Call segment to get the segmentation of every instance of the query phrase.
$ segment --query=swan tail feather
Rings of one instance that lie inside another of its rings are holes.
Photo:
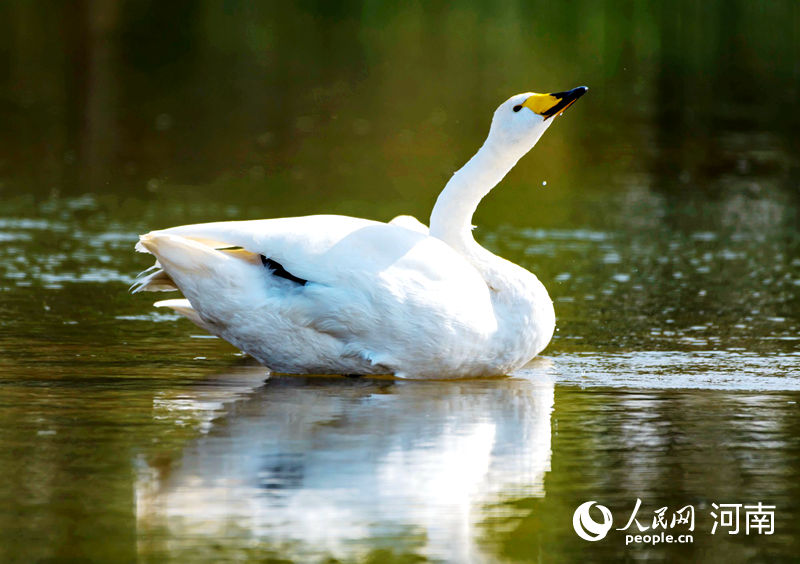
[[[155,255],[161,259],[168,259],[171,267],[180,269],[185,272],[204,270],[215,251],[227,256],[233,257],[257,264],[261,261],[261,257],[256,253],[252,253],[237,245],[231,245],[223,242],[191,237],[183,237],[155,232],[141,236],[135,247],[136,251]],[[162,265],[163,260],[157,260],[153,266],[140,273],[130,288],[131,293],[137,293],[145,291],[171,291],[179,289],[177,284]]]
[[[208,330],[208,328],[200,317],[197,311],[192,306],[188,299],[172,299],[155,302],[153,305],[159,308],[166,307],[185,317],[203,329]]]
[[[133,284],[130,286],[129,291],[134,294],[145,291],[174,291],[179,289],[170,276],[162,269],[157,260],[154,265],[139,274]]]

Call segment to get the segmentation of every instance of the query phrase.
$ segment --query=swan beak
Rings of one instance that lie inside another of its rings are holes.
[[[546,94],[533,94],[526,99],[522,106],[527,108],[547,119],[561,113],[588,91],[588,87],[584,86],[579,86],[568,91]]]

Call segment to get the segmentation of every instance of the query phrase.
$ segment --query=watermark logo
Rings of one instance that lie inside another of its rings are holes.
[[[775,506],[765,505],[760,502],[756,505],[745,505],[744,509],[746,533],[749,536],[753,530],[757,534],[772,535],[774,531],[774,514]],[[711,533],[716,535],[717,527],[730,528],[728,534],[738,534],[740,530],[740,510],[743,504],[720,504],[712,503],[712,508],[720,514],[713,511],[709,514],[715,519]]]
[[[592,542],[601,540],[606,537],[607,533],[611,529],[613,520],[611,512],[608,508],[593,501],[589,501],[580,505],[575,511],[573,515],[573,526],[577,535],[583,539]],[[602,515],[604,521],[600,524],[594,520],[590,513],[590,508],[595,505]]]
[[[625,525],[614,530],[625,532],[625,545],[673,543],[694,543],[694,537],[696,512],[694,506],[688,505],[672,510],[666,506],[657,508],[649,515],[645,512],[641,512],[642,500],[637,498],[636,502]],[[726,530],[731,535],[740,533],[740,521],[744,522],[744,534],[774,535],[774,518],[775,506],[760,503],[756,505],[735,504],[731,503],[711,504],[713,510],[708,513],[713,519],[713,525],[709,531],[711,535],[716,534],[718,529]],[[593,500],[585,502],[578,506],[573,515],[573,526],[577,535],[586,541],[595,542],[604,539],[612,528],[613,518],[610,509]],[[595,518],[589,511],[596,505]],[[602,518],[601,522],[596,521],[598,510]]]
[[[695,528],[695,511],[693,506],[687,505],[671,513],[668,519],[668,507],[666,506],[656,509],[653,513],[652,522],[645,519],[643,525],[637,517],[641,504],[641,499],[637,498],[635,506],[626,525],[615,530],[626,531],[625,540],[626,546],[632,544],[646,544],[650,545],[680,543],[678,544],[694,543],[694,535],[687,534],[673,535],[666,532],[682,528],[692,533]],[[630,528],[635,524],[635,529]]]

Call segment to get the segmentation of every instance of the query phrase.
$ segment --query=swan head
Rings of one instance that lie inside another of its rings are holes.
[[[559,115],[589,90],[586,86],[580,86],[568,91],[546,94],[528,92],[513,96],[501,104],[494,114],[487,142],[501,151],[517,160],[529,151],[552,123],[555,116]]]

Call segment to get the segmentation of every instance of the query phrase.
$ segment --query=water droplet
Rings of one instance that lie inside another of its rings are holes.
[[[171,115],[166,113],[162,113],[157,116],[155,122],[155,126],[156,130],[161,131],[166,131],[172,128],[173,123],[173,119]]]

